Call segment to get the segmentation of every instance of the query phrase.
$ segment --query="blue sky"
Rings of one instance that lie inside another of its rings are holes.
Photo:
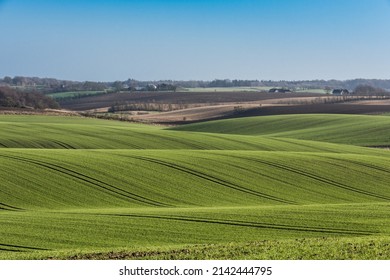
[[[164,0],[130,0],[126,1],[80,0],[44,1],[0,0],[0,77],[17,75],[47,77],[74,80],[112,81],[133,78],[141,80],[179,79],[192,80],[200,79],[209,80],[219,78],[273,80],[379,78],[390,78],[390,0]]]

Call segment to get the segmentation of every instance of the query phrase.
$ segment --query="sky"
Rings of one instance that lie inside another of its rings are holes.
[[[376,78],[390,80],[390,0],[127,0],[110,1],[106,0],[0,0],[0,76],[26,76],[45,77],[81,81],[106,81],[125,80],[129,78],[140,80],[200,80],[227,79],[289,80]]]

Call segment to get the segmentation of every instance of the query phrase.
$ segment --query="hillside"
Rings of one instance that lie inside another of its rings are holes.
[[[221,259],[265,258],[282,259],[361,258],[388,259],[390,251],[385,245],[390,239],[389,205],[390,201],[390,155],[387,151],[344,144],[326,143],[325,135],[336,136],[343,132],[348,135],[335,140],[343,143],[350,136],[357,145],[364,146],[376,137],[383,143],[388,139],[388,117],[313,115],[238,119],[231,123],[225,121],[171,128],[75,117],[43,116],[0,116],[0,195],[0,259],[91,259],[135,258],[200,259],[216,258]],[[366,138],[364,133],[375,122],[375,137]],[[308,248],[317,248],[316,254]]]
[[[388,185],[390,162],[389,157],[320,153],[249,152],[187,151],[128,151],[124,150],[106,151],[26,150],[0,151],[2,191],[13,195],[3,195],[1,203],[8,209],[54,209],[108,207],[192,207],[277,205],[284,204],[291,205],[329,203],[375,202],[390,202],[390,189]],[[350,177],[344,177],[347,171]]]
[[[188,149],[193,150],[240,150],[273,151],[320,152],[333,152],[366,153],[375,154],[377,151],[367,150],[352,146],[346,146],[283,138],[251,135],[234,135],[219,133],[210,133],[178,131],[158,126],[154,126],[76,117],[42,116],[37,115],[29,116],[5,116],[0,116],[0,147],[7,148],[69,149],[137,149],[176,150]]]
[[[251,135],[309,140],[365,146],[387,146],[390,141],[390,118],[386,116],[341,115],[286,115],[284,116],[270,116],[262,117],[242,118],[214,121],[188,125],[172,128],[172,130],[183,131],[189,131],[244,135]]]

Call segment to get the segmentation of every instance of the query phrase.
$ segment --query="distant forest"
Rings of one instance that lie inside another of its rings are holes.
[[[142,89],[149,90],[154,87],[157,90],[179,90],[183,88],[231,87],[281,87],[293,90],[327,89],[342,88],[347,89],[352,91],[359,86],[364,85],[383,89],[390,92],[390,79],[386,80],[374,79],[357,79],[341,81],[339,80],[322,80],[290,81],[240,80],[221,79],[210,81],[196,81],[198,80],[186,81],[165,80],[157,81],[140,81],[133,79],[129,79],[125,81],[103,82],[83,81],[85,82],[61,80],[50,78],[24,77],[19,76],[15,77],[5,77],[0,80],[0,86],[5,86],[18,87],[25,90],[35,90],[44,93],[50,93],[76,91],[105,91],[112,90],[116,91],[125,90],[138,90]]]

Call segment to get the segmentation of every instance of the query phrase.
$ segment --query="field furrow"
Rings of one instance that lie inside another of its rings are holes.
[[[5,244],[0,243],[0,251],[2,250],[6,251],[23,252],[27,252],[28,250],[32,251],[30,250],[37,251],[35,250],[41,251],[49,250],[47,249],[34,247],[22,246],[17,245]]]
[[[8,205],[0,202],[0,210],[15,211],[17,211],[24,210],[24,209]]]

